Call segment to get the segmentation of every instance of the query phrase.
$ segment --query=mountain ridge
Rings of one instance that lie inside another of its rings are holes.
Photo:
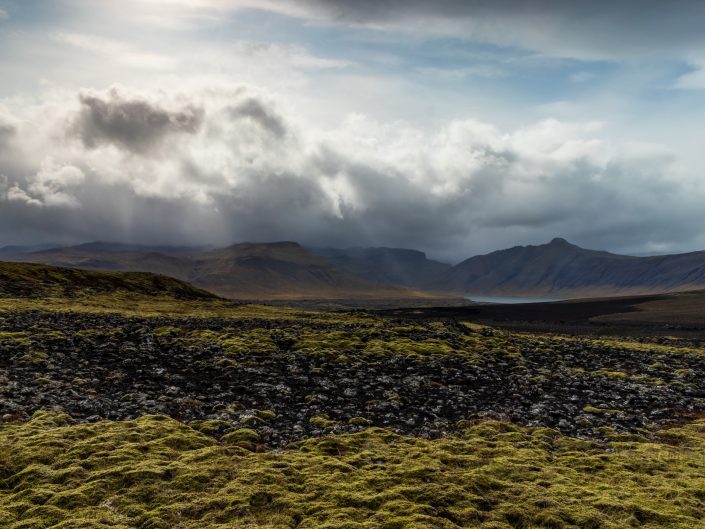
[[[7,251],[4,258],[68,267],[114,271],[139,271],[163,274],[183,280],[222,296],[237,299],[285,300],[289,299],[416,298],[439,296],[484,296],[572,298],[650,294],[705,289],[705,251],[639,257],[583,248],[557,236],[547,244],[518,246],[471,257],[453,266],[428,258],[424,252],[412,249],[381,247],[322,248],[304,247],[292,240],[266,243],[244,242],[222,248],[173,246],[144,246],[96,241],[76,246],[58,247],[23,253]]]
[[[241,243],[222,248],[203,250],[198,248],[174,247],[154,247],[97,242],[14,255],[11,259],[63,267],[96,270],[160,273],[184,281],[225,298],[256,300],[426,298],[427,294],[411,288],[371,281],[337,269],[291,240],[271,243]],[[165,252],[156,251],[160,248],[168,248]]]
[[[556,238],[544,245],[517,246],[469,258],[456,265],[431,285],[438,290],[466,295],[550,296],[568,298],[610,295],[630,295],[672,292],[705,288],[705,251],[680,254],[640,257],[616,254],[605,251],[581,248],[561,238]]]
[[[448,264],[429,259],[424,252],[413,249],[382,247],[350,247],[341,249],[335,248],[310,248],[311,252],[319,256],[337,268],[359,276],[369,280],[400,285],[417,288],[427,288],[432,282],[433,278],[452,267]]]

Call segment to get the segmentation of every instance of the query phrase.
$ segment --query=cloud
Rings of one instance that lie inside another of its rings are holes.
[[[145,51],[126,43],[87,34],[59,32],[50,35],[55,41],[85,50],[121,64],[130,67],[149,70],[165,70],[172,69],[178,64],[174,58],[159,54]]]
[[[469,78],[484,78],[489,79],[505,77],[509,75],[508,71],[499,66],[490,64],[480,64],[475,66],[460,68],[450,68],[420,67],[415,70],[421,74],[435,79],[444,80],[459,80]]]
[[[13,125],[2,123],[4,122],[0,121],[0,153],[6,145],[10,142],[11,138],[15,135],[16,129]]]
[[[86,147],[93,148],[102,144],[112,144],[139,153],[145,153],[153,149],[169,135],[180,134],[195,134],[199,129],[203,120],[203,109],[193,104],[186,104],[174,110],[168,110],[147,100],[123,95],[118,89],[112,89],[107,94],[87,93],[80,94],[79,98],[82,108],[74,123],[73,129],[80,137]]]
[[[691,71],[680,76],[675,82],[674,87],[679,89],[690,90],[701,90],[705,89],[705,56],[698,55],[700,56],[691,56],[689,63]]]
[[[7,191],[6,196],[8,201],[19,201],[31,206],[41,207],[45,206],[50,207],[71,209],[80,207],[80,202],[66,189],[78,187],[85,182],[85,174],[75,166],[67,165],[56,165],[51,159],[47,159],[42,164],[37,174],[32,177],[25,190],[15,183]]]
[[[9,15],[7,11],[4,8],[0,7],[0,21],[9,19]]]
[[[229,109],[231,115],[233,119],[248,118],[259,124],[265,130],[277,137],[282,138],[286,133],[286,128],[281,118],[265,107],[261,102],[254,98],[249,98],[238,105]]]
[[[351,25],[383,30],[391,30],[424,36],[451,36],[503,46],[514,46],[539,51],[547,55],[583,59],[645,58],[677,54],[682,56],[691,51],[702,48],[705,40],[701,25],[705,10],[705,4],[696,0],[676,0],[666,3],[655,0],[639,0],[616,2],[586,2],[578,0],[535,0],[527,3],[514,0],[476,1],[456,0],[361,0],[353,2],[344,0],[226,0],[221,2],[171,2],[184,8],[215,9],[247,8],[268,10],[323,23]]]
[[[511,131],[474,119],[454,119],[428,131],[409,123],[377,121],[363,114],[353,114],[333,128],[317,128],[296,115],[283,99],[249,86],[211,86],[178,93],[127,91],[121,88],[74,93],[69,100],[48,98],[42,105],[5,105],[15,126],[11,156],[0,157],[0,239],[4,243],[107,239],[149,243],[224,244],[245,240],[297,240],[307,245],[379,245],[417,247],[450,260],[519,242],[537,243],[559,235],[596,247],[650,247],[697,243],[704,217],[701,206],[705,192],[695,179],[679,173],[674,155],[661,147],[617,144],[605,136],[604,124],[596,122],[565,122],[549,118]],[[30,125],[44,115],[42,128]]]

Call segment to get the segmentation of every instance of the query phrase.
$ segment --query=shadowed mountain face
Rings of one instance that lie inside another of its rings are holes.
[[[262,244],[246,243],[209,251],[197,248],[165,247],[148,247],[107,243],[95,243],[16,255],[12,258],[19,260],[75,268],[150,272],[163,274],[187,281],[199,287],[227,298],[238,299],[372,299],[425,297],[422,293],[407,288],[374,282],[337,269],[292,241]]]
[[[447,264],[427,259],[425,253],[415,250],[378,247],[379,248],[348,248],[344,249],[328,248],[317,248],[309,250],[335,267],[371,281],[402,285],[418,288],[425,288],[431,285],[441,275],[452,267]]]
[[[601,251],[587,250],[571,244],[563,239],[555,239],[548,244],[537,246],[520,246],[470,258],[451,268],[432,285],[438,290],[465,294],[505,296],[543,296],[568,298],[615,295],[647,294],[691,290],[705,287],[705,252],[647,257],[622,256]]]
[[[195,284],[230,298],[289,299],[312,297],[323,298],[367,298],[393,296],[402,297],[407,296],[414,297],[418,294],[400,287],[376,283],[337,269],[292,241],[266,244],[241,244],[205,253],[196,260],[196,265],[189,279]]]

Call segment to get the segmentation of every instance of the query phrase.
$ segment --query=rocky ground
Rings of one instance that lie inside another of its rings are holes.
[[[620,432],[640,432],[705,414],[705,352],[699,348],[511,334],[450,321],[417,323],[378,318],[307,321],[292,319],[152,318],[36,311],[0,313],[0,418],[4,423],[27,419],[39,409],[61,409],[81,422],[139,417],[146,414],[166,414],[217,437],[237,429],[251,429],[259,447],[280,447],[307,437],[362,430],[369,425],[385,426],[399,433],[434,438],[459,428],[458,422],[492,417],[526,425],[547,425],[572,436],[600,438],[608,426]],[[328,344],[319,350],[309,344]]]

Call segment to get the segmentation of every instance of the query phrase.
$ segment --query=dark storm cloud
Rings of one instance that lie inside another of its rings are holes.
[[[606,0],[586,1],[578,0],[380,0],[290,0],[281,4],[271,3],[269,9],[284,10],[283,5],[296,6],[295,13],[332,22],[398,29],[420,35],[447,34],[493,43],[515,45],[559,56],[576,56],[580,58],[634,56],[694,51],[705,42],[705,34],[702,30],[705,20],[705,3],[698,0],[626,0],[622,1]]]
[[[13,125],[5,124],[0,121],[0,152],[7,145],[16,132],[16,129]]]
[[[236,106],[229,109],[230,116],[235,119],[248,118],[259,124],[262,128],[278,138],[283,138],[286,134],[286,127],[282,119],[269,109],[267,109],[263,103],[254,98],[249,98]]]
[[[93,148],[100,144],[110,143],[134,152],[145,153],[163,140],[167,136],[173,134],[194,134],[199,130],[204,116],[204,110],[195,105],[189,104],[178,110],[167,110],[145,100],[133,98],[127,99],[116,90],[112,90],[106,95],[80,94],[81,110],[75,124],[75,129],[86,147]]]

